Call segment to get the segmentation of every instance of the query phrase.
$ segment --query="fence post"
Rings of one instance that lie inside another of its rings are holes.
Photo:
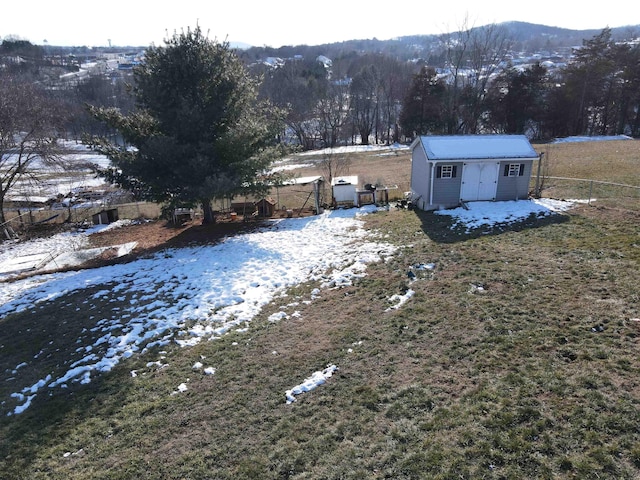
[[[540,198],[540,179],[541,169],[542,159],[544,155],[544,152],[540,152],[538,160],[537,173],[536,179],[535,194],[536,198]]]
[[[590,181],[590,186],[588,200],[588,205],[590,206],[591,199],[592,195],[593,184],[593,180]]]

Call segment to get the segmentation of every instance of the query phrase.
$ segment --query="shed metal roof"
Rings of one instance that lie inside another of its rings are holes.
[[[484,159],[505,159],[527,158],[537,159],[538,155],[529,142],[526,136],[522,135],[455,135],[453,136],[420,136],[418,140],[422,145],[429,160]]]

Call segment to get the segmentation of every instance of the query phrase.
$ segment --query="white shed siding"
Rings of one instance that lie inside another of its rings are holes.
[[[465,162],[464,164],[459,199],[463,201],[484,201],[495,200],[496,196],[500,163],[495,161],[485,161],[481,162]]]

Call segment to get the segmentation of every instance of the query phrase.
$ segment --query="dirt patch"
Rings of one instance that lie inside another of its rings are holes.
[[[133,257],[137,257],[153,253],[166,248],[178,248],[187,246],[217,243],[226,237],[254,230],[260,227],[264,223],[258,220],[246,221],[234,221],[219,222],[209,225],[203,225],[200,220],[191,221],[178,225],[173,224],[164,220],[152,220],[110,229],[90,235],[89,240],[91,247],[107,247],[137,241],[137,245],[131,253],[126,256],[127,261]],[[115,249],[108,249],[97,262],[112,261],[116,253]],[[112,256],[107,255],[113,250]]]
[[[211,225],[202,225],[200,220],[192,221],[177,225],[165,220],[148,220],[101,231],[88,236],[89,248],[105,248],[98,256],[79,265],[73,265],[54,270],[58,272],[126,263],[141,257],[147,256],[167,248],[178,248],[196,245],[216,244],[227,237],[254,230],[263,225],[263,221],[258,219],[252,219],[247,221],[221,221]],[[54,225],[47,229],[42,228],[35,232],[30,232],[26,239],[49,236],[66,231],[77,229],[77,226],[63,225]],[[121,256],[116,246],[136,242],[135,248],[125,255]],[[11,277],[10,281],[20,280],[41,273],[39,270],[33,270]]]
[[[137,241],[137,245],[131,254],[135,256],[151,253],[164,248],[177,248],[194,245],[209,244],[214,244],[229,236],[252,231],[264,225],[269,219],[251,216],[247,217],[238,216],[233,220],[225,216],[221,216],[216,219],[216,223],[203,225],[200,219],[193,220],[178,224],[162,220],[148,220],[121,227],[109,229],[90,235],[89,239],[91,247],[107,247]],[[301,209],[290,213],[283,211],[277,211],[271,219],[286,218],[290,216],[299,217],[306,217],[314,214],[312,209]]]

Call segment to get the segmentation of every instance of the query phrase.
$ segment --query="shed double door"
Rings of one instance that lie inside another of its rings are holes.
[[[488,162],[482,162],[464,163],[463,166],[460,197],[462,201],[481,201],[494,200],[496,196],[497,186],[499,171],[499,162],[492,161]]]

